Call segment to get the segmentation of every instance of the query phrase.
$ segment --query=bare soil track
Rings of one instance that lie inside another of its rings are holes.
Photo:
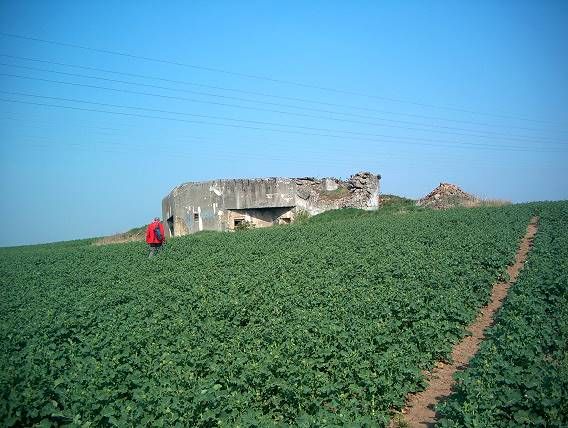
[[[508,267],[509,281],[497,283],[493,287],[490,302],[481,309],[476,319],[467,329],[472,333],[455,346],[452,353],[452,364],[438,363],[436,367],[428,376],[429,385],[424,391],[410,396],[407,402],[407,406],[402,412],[403,425],[409,425],[413,427],[432,427],[436,423],[437,417],[434,407],[438,402],[451,394],[454,383],[453,375],[460,370],[464,370],[472,357],[477,351],[481,342],[485,336],[485,330],[492,325],[495,314],[502,305],[510,287],[514,284],[526,260],[538,227],[538,217],[533,217],[528,225],[526,234],[523,238],[517,251],[514,264]],[[396,421],[392,426],[397,426]]]

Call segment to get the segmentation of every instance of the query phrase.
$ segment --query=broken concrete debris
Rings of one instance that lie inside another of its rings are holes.
[[[471,206],[479,202],[479,198],[464,191],[456,185],[449,183],[442,183],[423,198],[418,201],[417,205],[430,208],[439,209],[445,209],[460,206]]]

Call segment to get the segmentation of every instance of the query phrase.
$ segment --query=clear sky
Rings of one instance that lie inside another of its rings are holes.
[[[419,198],[441,182],[452,182],[479,196],[517,201],[568,199],[568,1],[513,1],[248,1],[154,2],[0,1],[0,125],[2,246],[72,239],[116,233],[144,224],[161,213],[161,199],[177,184],[218,178],[326,176],[346,177],[363,169],[382,174],[382,192]]]

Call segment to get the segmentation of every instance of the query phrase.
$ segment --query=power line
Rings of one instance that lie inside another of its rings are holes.
[[[271,157],[261,154],[247,157],[259,160],[286,161],[294,160],[292,161],[300,160],[312,166],[314,163],[325,164],[320,161],[321,157],[329,152],[329,149],[321,150],[308,150],[304,144],[301,149],[293,148],[293,155],[288,155],[285,153],[280,153],[281,157],[273,157],[279,154],[274,151],[274,148],[285,148],[289,145],[297,145],[297,142],[285,142],[280,140],[276,141],[271,141]],[[364,155],[366,160],[375,157],[379,159],[396,159],[408,161],[409,157],[414,158],[418,156],[421,162],[427,161],[432,164],[440,163],[440,161],[454,165],[461,160],[463,161],[463,157],[457,156],[453,156],[447,153],[437,154],[420,154],[414,151],[406,151],[397,149],[395,153],[375,152],[366,148]],[[147,153],[147,146],[134,146],[130,144],[96,140],[92,140],[88,143],[119,146],[127,148],[134,147],[143,148],[144,152]],[[215,152],[215,159],[219,158],[232,159],[232,157],[242,157],[243,150],[236,152],[237,156],[231,156],[231,152],[224,148]],[[160,144],[161,152],[165,151],[169,154],[176,154],[180,152],[175,146]],[[196,139],[203,140],[207,138],[203,137],[189,136],[183,135],[184,140],[178,140],[185,143],[189,139]],[[206,141],[199,142],[208,146],[223,144],[210,139]],[[24,135],[23,138],[30,138],[48,141],[43,136],[29,135]],[[468,167],[476,166],[479,163],[468,158],[467,163]],[[303,158],[306,154],[317,157],[317,162],[311,159],[307,160]],[[502,163],[498,160],[492,157],[491,159],[496,161],[496,166],[501,167]],[[85,148],[84,145],[74,144],[74,146]],[[353,161],[353,157],[350,152],[349,160]],[[195,150],[190,153],[195,157]],[[486,164],[480,165],[481,166],[488,166]],[[0,115],[0,120],[3,119]]]
[[[439,154],[419,154],[414,151],[407,151],[396,149],[396,157],[391,153],[386,154],[388,158],[406,160],[410,157],[414,157],[419,156],[421,161],[428,160],[433,163],[439,162],[442,160],[454,164],[464,158],[453,156],[447,153]],[[263,154],[257,156],[258,160],[266,159],[286,161],[300,159],[305,160],[301,157],[305,154],[317,156],[319,160],[324,152],[321,150],[307,150],[305,144],[300,149],[294,148],[294,155],[290,158],[268,158]],[[182,135],[177,141],[184,143],[189,142],[195,145],[195,139],[201,144],[206,144],[208,148],[213,144],[218,145],[223,143],[216,142],[207,137]],[[297,141],[292,142],[279,140],[275,141],[271,141],[271,145],[277,148],[285,148],[292,145],[297,146]],[[381,151],[376,153],[365,148],[365,155],[366,159],[372,156],[382,159],[385,158],[385,152]],[[103,142],[95,140],[90,142],[95,144],[118,145],[131,148],[132,144],[127,144],[112,142]],[[169,147],[161,143],[160,147],[170,153],[176,153],[177,148]],[[30,136],[25,135],[24,138],[31,138],[45,140],[43,136],[39,137],[34,135]],[[224,148],[216,152],[216,154],[231,154]],[[475,166],[477,162],[472,163],[471,159],[467,159],[468,167]],[[25,122],[29,127],[29,121],[20,118],[20,121]],[[314,163],[311,159],[305,162],[311,165]],[[499,164],[494,166],[502,166],[501,162],[495,159]],[[273,147],[270,154],[276,154]],[[0,120],[5,119],[0,115]],[[74,120],[73,124],[78,124]],[[111,137],[106,134],[106,138]],[[131,135],[127,137],[131,140]],[[325,153],[329,152],[326,148]],[[242,153],[242,150],[237,153]]]
[[[195,152],[189,152],[179,151],[177,148],[173,150],[169,149],[161,152],[172,158],[183,158],[194,159],[202,157],[211,157],[217,159],[225,159],[232,160],[236,158],[255,160],[288,161],[292,160],[311,165],[335,166],[344,165],[345,162],[335,161],[331,159],[323,160],[321,151],[310,153],[318,156],[317,159],[302,159],[295,155],[291,157],[286,157],[286,155],[275,157],[268,157],[263,154],[253,154],[240,152],[232,152],[224,151],[215,153],[210,156],[204,156],[204,153],[200,153],[201,156],[196,156]],[[64,143],[61,145],[90,150],[95,149],[99,152],[130,154],[135,149],[144,153],[148,152],[146,146],[97,141],[93,141],[93,145],[86,145],[75,143]],[[457,158],[451,156],[441,157],[437,155],[430,159],[433,165],[448,163],[455,165]],[[408,156],[397,152],[396,154],[388,153],[380,153],[381,158],[395,159],[409,161]],[[28,145],[48,148],[52,149],[54,142],[41,137],[35,137],[30,137],[47,143],[41,144],[33,143]],[[496,166],[485,163],[472,162],[468,160],[468,166],[483,167],[489,167],[493,168]],[[96,148],[96,144],[111,146],[110,148],[124,149],[127,151],[120,151]],[[414,161],[421,162],[425,159],[421,155],[419,160]],[[22,138],[31,138],[25,136]],[[503,167],[500,163],[498,166]]]
[[[209,101],[195,100],[190,98],[171,95],[156,94],[125,89],[111,88],[95,85],[84,84],[73,82],[68,82],[42,78],[16,75],[5,73],[0,73],[0,76],[5,76],[23,79],[48,82],[72,86],[84,87],[93,89],[147,96],[200,103],[204,103],[224,106],[235,107],[235,105]],[[292,127],[301,129],[330,131],[330,129],[309,127],[297,125],[280,124],[271,122],[255,121],[229,118],[176,112],[159,111],[169,113],[180,114],[224,120],[238,121],[259,124],[277,126]],[[408,138],[406,137],[397,137],[385,135],[365,133],[345,130],[331,130],[331,132],[337,132],[356,135],[366,135],[393,138]],[[436,132],[454,135],[488,138],[492,137],[474,134],[467,134],[438,131]],[[391,125],[381,125],[399,129],[419,131],[429,131],[429,130]],[[529,142],[535,142],[511,137],[500,137],[512,141]],[[242,108],[256,110],[262,110],[280,113],[282,112],[269,110],[243,106]],[[434,140],[415,137],[412,138],[416,140],[432,141]],[[562,143],[540,141],[540,143],[555,144],[560,144]],[[13,94],[28,96],[30,94],[14,93]],[[312,118],[327,119],[315,116],[311,116]],[[5,93],[8,91],[0,91]]]
[[[348,138],[345,136],[331,134],[309,133],[300,131],[286,130],[270,128],[261,128],[253,126],[220,123],[203,121],[156,116],[136,113],[119,112],[70,106],[58,105],[0,98],[0,101],[32,105],[67,109],[79,111],[103,113],[142,118],[146,118],[198,124],[264,131],[312,136],[316,136],[341,139]],[[350,136],[351,139],[381,143],[414,144],[437,147],[466,148],[478,148],[491,150],[508,151],[542,152],[542,150],[530,149],[524,147],[484,145],[473,143],[461,143],[455,142],[451,145],[445,145],[438,143],[420,143],[415,140],[411,141],[383,141],[375,139],[356,136]],[[258,124],[271,124],[267,122],[249,121],[236,119],[222,118],[222,120],[232,120],[242,122],[250,122]],[[119,106],[114,106],[118,108],[130,108],[134,109],[147,110],[142,108]],[[302,127],[306,129],[310,129],[334,132],[333,130],[328,130],[317,128],[312,128]],[[201,117],[220,119],[215,117],[202,115],[194,115]],[[97,103],[80,101],[74,101],[98,105],[102,103]],[[38,96],[36,97],[53,99],[56,97],[46,97]],[[545,152],[556,152],[551,150]]]
[[[289,161],[293,158],[266,156],[262,155],[253,156],[239,152],[227,152],[219,154],[205,155],[202,152],[197,155],[194,153],[175,151],[176,152],[162,151],[160,155],[176,159],[180,158],[195,159],[206,157],[218,159],[224,159],[233,160],[236,158],[255,160]],[[140,152],[147,152],[147,148],[142,146],[123,145],[119,145],[115,143],[99,143],[94,144],[111,145],[110,149],[125,149],[123,150],[111,150],[104,148],[97,147],[96,152],[131,154],[134,149]],[[341,165],[345,162],[336,162],[329,160],[320,161],[321,159],[314,160],[312,159],[306,160],[294,158],[294,162],[304,163],[312,165],[317,164],[328,166],[336,166]],[[83,145],[76,143],[64,143],[61,145],[82,149],[91,150],[96,147]],[[33,143],[27,145],[33,145],[53,149],[53,142],[48,140],[43,140],[47,142],[44,144]],[[118,145],[120,147],[114,147]]]
[[[213,157],[218,158],[232,159],[236,157],[257,160],[289,161],[291,158],[275,157],[268,157],[263,154],[255,155],[246,154],[242,152],[230,152],[224,151],[221,153],[215,153]],[[147,147],[138,145],[93,141],[92,143],[96,145],[104,145],[111,146],[111,148],[123,148],[129,151],[121,151],[117,153],[128,153],[135,149],[145,153],[147,152]],[[183,152],[176,149],[175,151],[170,149],[170,150],[161,151],[161,153],[176,158],[180,157],[195,158],[197,157],[194,152]],[[92,145],[88,146],[76,143],[65,143],[62,145],[88,149],[95,148]],[[44,147],[53,147],[47,144],[54,144],[53,140],[47,140],[43,137],[30,137],[47,143],[40,145]],[[311,159],[304,162],[311,164],[315,162]],[[304,161],[295,157],[294,157],[294,161]],[[331,164],[340,164],[340,162],[331,162]],[[329,165],[330,163],[323,162],[322,164]],[[108,151],[106,150],[96,149],[99,151]],[[24,138],[31,138],[28,136],[24,136]],[[321,155],[321,152],[316,154]]]
[[[129,106],[105,103],[87,101],[78,99],[46,96],[16,92],[4,91],[0,91],[0,93],[4,93],[12,95],[16,95],[62,101],[94,105],[114,108],[129,109],[169,114],[173,114],[180,115],[219,120],[226,120],[239,122],[273,126],[278,126],[288,128],[295,128],[327,132],[339,132],[376,137],[385,138],[405,139],[413,141],[421,141],[439,143],[446,143],[445,147],[452,147],[453,144],[463,144],[475,147],[506,149],[515,149],[524,150],[528,148],[521,146],[498,146],[482,143],[476,143],[435,140],[417,137],[399,137],[388,135],[361,133],[349,131],[333,130],[328,129],[281,124],[270,122],[255,121],[197,114],[133,106]],[[274,132],[280,132],[299,133],[297,132],[278,130],[270,130]],[[328,134],[308,134],[302,133],[306,135],[329,136]],[[332,136],[336,138],[346,138],[343,136]],[[219,126],[226,126],[223,124],[215,124]],[[261,130],[265,130],[265,128],[257,128]],[[540,151],[538,150],[528,150],[531,151]]]
[[[123,72],[95,67],[64,63],[59,62],[19,56],[4,54],[0,54],[0,56],[8,58],[43,63],[60,66],[87,70],[132,77],[178,84],[201,87],[210,89],[234,92],[252,95],[314,104],[372,112],[382,114],[405,116],[429,120],[435,120],[481,126],[503,128],[503,127],[537,132],[547,131],[539,128],[533,128],[510,125],[500,125],[483,122],[472,121],[409,113],[396,112],[365,107],[333,103],[313,100],[301,98],[277,95],[260,92],[250,91],[192,82],[139,74]],[[377,119],[382,120],[389,120],[375,117],[342,112],[338,112],[297,106],[289,106],[293,108],[315,111],[326,112],[356,117]],[[271,105],[286,106],[281,104],[255,100],[255,102]],[[42,70],[54,73],[67,74],[62,72],[50,70]],[[216,94],[211,94],[211,96],[224,96]],[[17,65],[8,64],[15,67]]]
[[[482,131],[490,135],[480,134],[469,134],[461,132],[440,131],[435,128],[471,132],[479,132],[475,130],[439,125],[431,125],[414,122],[345,113],[334,111],[301,107],[277,103],[260,101],[237,97],[209,93],[142,83],[85,75],[11,64],[0,63],[0,65],[35,71],[45,72],[75,77],[99,80],[130,85],[147,87],[178,92],[185,92],[194,94],[248,102],[272,105],[282,107],[299,109],[365,118],[387,122],[426,126],[434,129],[408,127],[382,123],[366,122],[332,117],[328,117],[278,110],[200,100],[181,97],[174,98],[192,102],[218,105],[243,109],[260,111],[304,117],[335,121],[359,124],[438,133],[453,135],[487,138],[499,137],[511,140],[534,142],[533,137],[488,131]],[[53,83],[81,86],[84,84],[45,79]],[[136,92],[135,93],[141,95],[159,97],[168,97],[167,95]],[[41,79],[36,77],[14,75],[7,76],[25,79]],[[122,91],[120,89],[95,86],[96,89],[115,91]]]
[[[205,144],[209,147],[213,144],[220,144],[209,138],[183,135],[184,140],[177,140],[187,144],[188,140],[197,140],[201,144]],[[276,141],[271,141],[271,144],[281,148],[290,145],[295,145],[297,142],[292,143],[288,141],[283,141],[280,140]],[[303,153],[308,153],[320,156],[323,152],[320,150],[307,150],[305,145],[299,150]],[[397,154],[404,153],[411,155],[417,155],[416,151],[405,151],[397,150]],[[26,135],[25,137],[44,139],[44,136]],[[365,156],[373,155],[374,153],[366,149],[365,152]],[[125,145],[121,143],[111,142],[106,142],[102,144],[110,144]],[[436,159],[440,159],[441,155],[435,154]],[[161,144],[161,148],[167,148],[167,145]],[[294,148],[295,153],[297,153],[298,149]],[[380,156],[385,155],[381,151]],[[260,159],[262,159],[264,155],[260,155]],[[450,158],[455,160],[455,156]],[[224,148],[223,153],[227,152]],[[195,141],[190,141],[191,143],[195,143]],[[421,154],[419,155],[422,157],[425,155]],[[104,137],[108,138],[109,134]],[[97,139],[92,142],[97,142]],[[30,122],[26,122],[27,125]],[[130,147],[130,144],[126,145]],[[0,120],[3,119],[1,116]]]
[[[80,127],[97,129],[111,132],[115,135],[117,135],[117,131],[131,132],[132,128],[136,131],[144,131],[137,125],[124,122],[119,123],[122,128],[117,128],[115,123],[104,122],[101,124],[99,120],[96,125],[91,122],[79,121],[73,121],[72,125],[80,125]],[[13,117],[18,115],[11,111],[0,111],[0,115],[4,115],[4,117],[0,116],[0,119],[4,119],[23,122],[30,123],[29,115],[26,112],[26,117]],[[41,119],[38,121],[36,117],[35,123],[39,125],[45,125],[52,126],[54,121],[45,121]],[[159,130],[162,132],[167,132],[171,129],[161,128],[155,130]],[[193,139],[206,139],[206,137],[192,136]],[[9,92],[5,92],[9,94],[18,94]],[[67,122],[66,126],[71,125]],[[0,93],[2,93],[1,89]]]
[[[96,131],[107,133],[111,132],[114,133],[121,130],[118,128],[114,128],[95,126],[85,124],[81,124],[82,127],[92,129]],[[27,118],[26,119],[22,118],[6,116],[6,112],[0,112],[2,114],[5,116],[0,116],[0,120],[9,120],[19,122],[25,122],[29,126],[30,123],[34,123]],[[43,128],[52,126],[54,124],[51,122],[44,122],[36,120],[34,126],[39,128]]]
[[[285,125],[268,122],[253,121],[188,113],[140,107],[95,102],[66,98],[45,96],[5,91],[0,91],[2,93],[54,100],[86,104],[123,109],[128,109],[171,114],[181,115],[220,120],[225,120],[265,125],[274,125],[283,127],[304,129],[327,132],[350,132],[346,131],[331,130],[323,128],[302,127],[290,125]],[[350,133],[358,135],[366,135],[374,137],[401,139],[406,139],[412,141],[407,144],[421,144],[417,141],[425,141],[424,145],[447,147],[456,147],[455,144],[468,146],[501,150],[506,150],[508,149],[520,151],[545,152],[550,152],[550,151],[531,149],[521,146],[514,146],[494,145],[482,143],[477,143],[434,140],[416,137],[398,137],[389,135],[358,133],[352,132]],[[347,138],[344,136],[283,130],[279,129],[261,128],[247,126],[240,126],[240,128],[286,133],[315,136],[320,136],[336,138]],[[216,123],[195,121],[185,121],[188,122],[206,124],[211,124],[217,126],[222,126],[239,127],[239,126]],[[173,120],[182,120],[162,117],[155,117],[156,119]],[[378,141],[374,139],[356,137],[359,139],[371,141]],[[108,113],[121,114],[123,113],[103,111]],[[60,106],[64,108],[71,108],[68,106]],[[407,143],[404,141],[398,141],[398,143]],[[394,141],[380,141],[383,142],[396,142]],[[425,144],[433,142],[437,144]]]
[[[325,160],[321,158],[322,152],[316,153],[317,159],[304,159],[300,158],[296,155],[289,157],[268,157],[264,155],[252,155],[241,151],[237,152],[225,152],[210,154],[200,152],[197,156],[194,152],[166,151],[161,151],[162,155],[176,159],[180,157],[195,160],[202,158],[226,159],[231,160],[238,158],[252,160],[269,160],[279,162],[283,161],[288,163],[291,159],[295,162],[304,163],[311,166],[316,165],[328,167],[332,167],[343,166],[347,163],[360,163],[344,157],[344,161],[337,161],[330,159]],[[132,154],[132,147],[147,154],[147,147],[140,146],[120,145],[126,150],[122,151],[103,149],[93,146],[87,146],[75,143],[67,144],[62,144],[78,149],[83,149],[90,150],[94,149],[99,152],[126,154]],[[436,157],[429,158],[429,164],[431,169],[436,170],[444,165],[451,165],[455,166],[456,162],[463,161],[463,158],[434,156]],[[398,152],[394,155],[390,153],[380,153],[381,158],[404,161],[409,166],[423,164],[424,157],[420,155],[420,159],[409,159],[407,155],[400,156]],[[467,159],[467,167],[484,168],[507,168],[507,163],[503,164],[499,161],[497,165],[490,164],[483,162],[473,162]],[[45,144],[31,143],[26,146],[35,146],[53,150],[53,142],[49,142]],[[530,168],[535,166],[533,163],[523,164],[523,168]],[[546,167],[555,167],[551,165],[544,166],[540,163],[539,168]],[[115,145],[115,143],[101,143]],[[440,171],[446,171],[446,168]]]
[[[251,74],[230,71],[221,69],[190,64],[181,62],[138,55],[107,49],[95,48],[77,44],[56,41],[4,32],[0,32],[1,37],[2,36],[55,45],[94,52],[159,63],[211,72],[219,73],[252,79],[260,80],[306,88],[341,94],[350,95],[374,99],[413,105],[479,115],[492,116],[501,118],[557,125],[553,122],[502,114],[476,111],[458,107],[444,106],[373,95],[340,89],[333,88],[292,81]]]

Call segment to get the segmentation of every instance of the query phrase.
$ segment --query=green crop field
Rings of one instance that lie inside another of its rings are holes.
[[[480,307],[488,301],[491,285],[504,275],[506,265],[511,262],[531,216],[540,212],[546,237],[537,242],[545,250],[568,240],[568,202],[440,211],[420,210],[369,213],[342,211],[321,215],[301,224],[230,233],[202,233],[169,241],[163,253],[149,260],[142,242],[94,247],[90,241],[0,249],[0,419],[5,426],[55,425],[96,426],[385,426],[393,410],[401,409],[408,393],[424,387],[421,371],[448,357],[453,344],[461,338]],[[522,280],[530,285],[526,299],[542,291],[537,275],[544,275],[552,281],[544,304],[556,305],[556,293],[566,293],[566,257],[563,263],[551,263]],[[565,304],[559,323],[556,312],[540,319],[548,338],[560,324],[566,333]],[[554,353],[545,373],[561,377],[561,371]],[[535,256],[535,264],[545,263]]]

